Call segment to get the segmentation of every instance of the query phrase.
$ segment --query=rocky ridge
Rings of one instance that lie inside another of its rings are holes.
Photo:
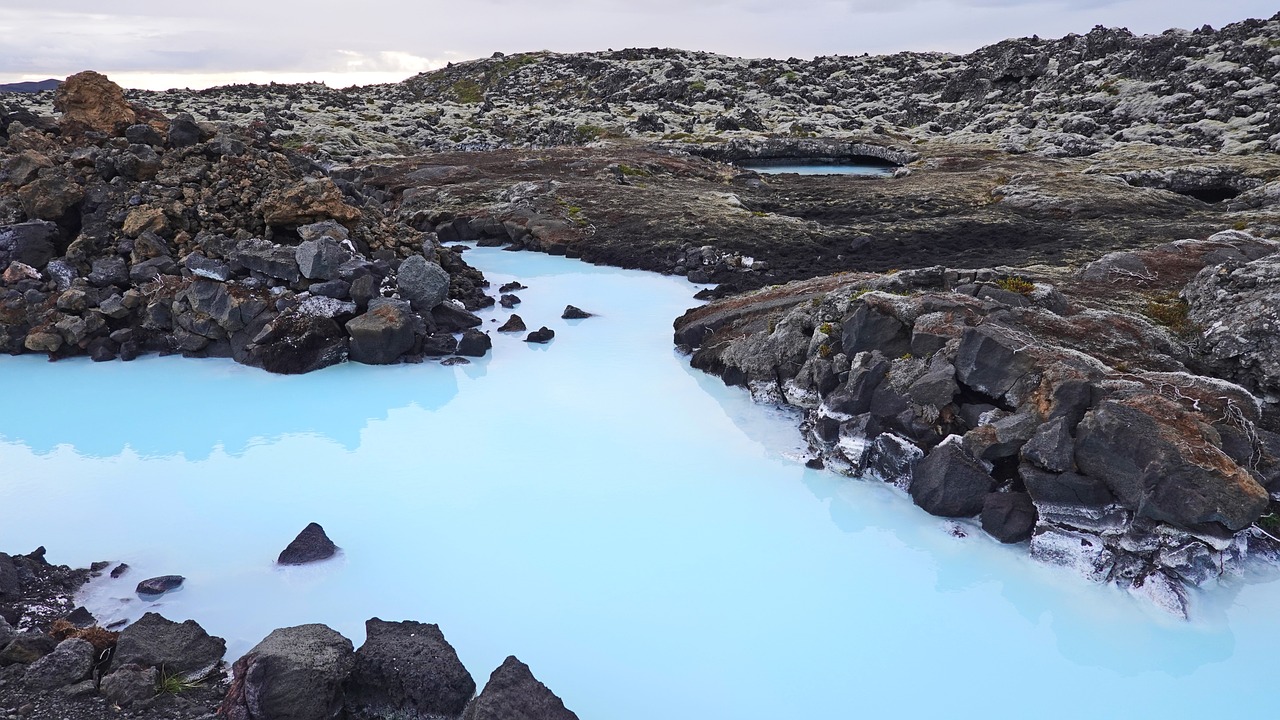
[[[1231,24],[1221,29],[1170,30],[1158,35],[1136,36],[1124,29],[1098,27],[1088,33],[1049,40],[1036,37],[1006,40],[965,55],[934,53],[820,57],[812,59],[747,59],[671,49],[633,49],[580,54],[520,53],[455,64],[396,84],[334,90],[321,85],[246,85],[200,91],[130,92],[130,97],[171,113],[187,110],[208,121],[264,122],[277,140],[300,147],[309,144],[336,160],[431,150],[579,144],[613,136],[695,143],[761,135],[834,136],[862,132],[997,143],[1010,152],[1036,152],[1054,156],[1082,156],[1119,143],[1136,141],[1234,154],[1280,150],[1280,120],[1274,113],[1280,58],[1280,15]],[[39,93],[13,100],[47,113],[52,94]]]
[[[741,295],[692,310],[676,322],[675,342],[691,350],[693,365],[750,388],[756,398],[802,408],[815,465],[894,483],[931,515],[973,519],[1001,542],[1027,542],[1032,557],[1119,585],[1181,617],[1188,613],[1188,589],[1243,572],[1245,558],[1280,559],[1280,526],[1275,498],[1280,495],[1280,373],[1270,349],[1280,291],[1273,277],[1280,243],[1229,230],[1202,240],[1185,240],[1142,251],[1111,253],[1077,271],[1044,266],[958,270],[936,267],[895,273],[830,276]]]

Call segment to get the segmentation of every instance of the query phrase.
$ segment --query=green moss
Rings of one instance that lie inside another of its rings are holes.
[[[607,133],[604,127],[591,124],[578,125],[575,131],[575,135],[578,142],[587,143],[598,139],[602,137]]]
[[[1033,292],[1035,287],[1033,283],[1019,276],[1011,276],[1002,279],[996,282],[997,286],[1004,290],[1024,295],[1028,295]]]
[[[1189,335],[1194,333],[1197,329],[1195,325],[1189,318],[1189,306],[1186,301],[1176,296],[1165,295],[1149,299],[1142,313],[1154,322],[1167,328],[1180,335]]]
[[[451,91],[456,101],[465,104],[474,104],[482,102],[484,97],[484,89],[475,81],[467,78],[463,78],[454,82]]]
[[[618,166],[619,171],[625,176],[630,177],[650,177],[653,173],[643,168],[635,167],[620,163]]]

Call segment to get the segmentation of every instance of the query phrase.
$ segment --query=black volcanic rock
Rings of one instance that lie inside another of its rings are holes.
[[[561,316],[562,319],[585,319],[593,316],[593,314],[580,309],[572,305],[567,305]]]
[[[322,527],[316,523],[312,522],[306,526],[290,544],[280,554],[277,563],[287,565],[296,565],[319,561],[333,556],[338,548],[329,538]]]
[[[577,720],[577,715],[566,708],[562,700],[545,685],[534,677],[528,666],[513,656],[508,656],[504,662],[493,672],[481,693],[467,707],[463,720]]]
[[[179,588],[183,585],[185,578],[179,575],[167,575],[150,578],[139,582],[136,587],[136,592],[141,595],[159,595]]]
[[[345,688],[347,710],[358,720],[381,718],[400,715],[410,717],[459,717],[475,693],[476,684],[437,625],[414,622],[389,622],[374,617],[366,622],[367,640],[356,652],[354,666]]]
[[[555,332],[544,326],[537,330],[529,333],[524,342],[543,344],[550,342],[555,337]]]

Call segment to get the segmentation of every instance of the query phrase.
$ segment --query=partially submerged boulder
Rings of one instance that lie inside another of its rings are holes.
[[[317,523],[313,522],[308,524],[278,556],[277,563],[284,565],[297,565],[320,561],[333,556],[337,551],[337,547],[326,534],[322,526]]]

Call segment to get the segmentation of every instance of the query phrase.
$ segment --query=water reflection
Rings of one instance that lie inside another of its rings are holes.
[[[370,420],[386,418],[391,409],[412,406],[435,412],[457,397],[459,372],[474,381],[487,373],[484,360],[456,369],[434,363],[376,368],[348,363],[305,376],[276,376],[223,361],[144,357],[130,363],[94,363],[82,357],[50,363],[34,356],[2,358],[5,373],[25,379],[6,390],[10,403],[0,414],[0,439],[19,442],[41,455],[67,444],[82,457],[110,458],[129,450],[146,458],[180,455],[193,460],[206,459],[215,448],[236,456],[251,447],[296,433],[326,436],[350,451],[358,447],[361,432]],[[36,408],[61,408],[60,412],[30,412]]]

